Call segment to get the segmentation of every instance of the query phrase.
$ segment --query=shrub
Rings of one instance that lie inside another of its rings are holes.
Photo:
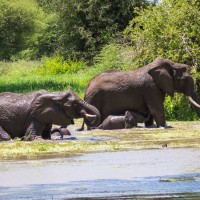
[[[125,33],[132,42],[134,47],[133,58],[133,62],[138,66],[142,66],[153,61],[157,57],[162,57],[170,59],[176,62],[186,63],[192,66],[194,66],[197,70],[200,65],[200,34],[199,30],[200,24],[200,5],[199,1],[195,0],[163,0],[159,6],[149,6],[148,9],[140,10],[138,13],[139,16],[133,19],[130,24],[125,31]]]
[[[120,69],[125,70],[132,69],[136,68],[136,67],[132,61],[132,47],[131,47],[127,45],[123,45],[115,43],[110,43],[112,44],[106,45],[104,46],[98,55],[94,58],[95,62],[95,67],[101,69],[101,71],[103,71],[113,69]]]
[[[71,59],[65,60],[63,56],[59,55],[56,55],[52,57],[43,57],[41,60],[41,66],[38,70],[38,73],[42,75],[53,75],[69,73],[75,73],[82,69],[86,68],[87,67],[87,63],[84,61],[79,61],[76,59]]]
[[[165,99],[165,112],[167,120],[174,120],[185,121],[189,121],[198,120],[199,119],[197,115],[194,110],[193,110],[189,104],[188,100],[186,99],[184,95],[179,94],[175,94],[174,98],[167,96]]]

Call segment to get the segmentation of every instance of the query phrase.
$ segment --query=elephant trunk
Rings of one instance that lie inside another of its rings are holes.
[[[83,111],[81,112],[84,118],[85,123],[89,126],[92,127],[97,127],[99,125],[101,118],[101,117],[100,113],[96,107],[91,105],[86,102],[86,101],[83,100],[80,102],[83,107],[86,111]]]

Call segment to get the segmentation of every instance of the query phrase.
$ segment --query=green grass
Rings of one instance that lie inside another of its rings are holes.
[[[83,96],[84,91],[87,84],[92,77],[100,72],[98,69],[92,68],[87,68],[83,70],[82,69],[75,73],[69,73],[53,75],[41,75],[38,73],[40,69],[40,63],[37,61],[20,61],[18,62],[10,63],[4,62],[0,62],[0,92],[17,92],[21,93],[30,92],[37,90],[44,89],[50,91],[63,91],[69,88],[71,89],[79,95]]]
[[[6,92],[6,91],[23,93],[43,89],[45,89],[49,91],[63,91],[69,88],[73,90],[77,93],[79,94],[83,93],[85,86],[86,85],[88,81],[88,77],[85,77],[84,74],[78,75],[79,76],[74,75],[68,76],[70,75],[63,75],[47,76],[35,75],[24,77],[14,77],[16,78],[4,76],[0,77],[0,92]]]
[[[93,141],[83,140],[76,140],[72,141],[68,140],[62,141],[58,140],[52,141],[43,141],[45,140],[28,142],[15,140],[10,142],[0,142],[0,159],[30,159],[37,158],[54,157],[71,156],[84,153],[98,152],[119,151],[149,149],[172,148],[200,148],[200,122],[171,122],[168,124],[174,127],[166,129],[155,128],[151,129],[141,128],[137,128],[122,130],[103,131],[101,130],[86,131],[78,133],[83,136],[89,136],[93,138]],[[80,127],[81,119],[76,122],[76,127]],[[105,140],[99,140],[102,136]]]

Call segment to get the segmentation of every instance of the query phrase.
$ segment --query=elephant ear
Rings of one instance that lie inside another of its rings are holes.
[[[154,83],[164,92],[171,96],[174,96],[175,89],[174,86],[174,81],[172,75],[171,75],[173,72],[170,73],[170,66],[162,67],[164,66],[157,66],[151,69],[150,69],[148,73],[152,76]]]

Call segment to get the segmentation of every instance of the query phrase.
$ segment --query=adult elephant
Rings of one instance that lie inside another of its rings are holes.
[[[24,94],[11,93],[11,92],[0,93],[0,140],[8,140],[15,137],[24,138],[28,140],[33,140],[36,136],[41,136],[45,139],[50,139],[50,132],[52,124],[59,125],[65,127],[73,123],[73,118],[79,118],[83,117],[85,121],[88,126],[95,126],[99,124],[100,116],[99,111],[94,107],[79,98],[75,93],[68,89],[66,92],[48,92],[44,90],[35,92]]]
[[[89,83],[86,89],[84,100],[90,104],[95,106],[100,112],[101,116],[101,122],[110,115],[116,115],[124,112],[127,110],[133,110],[141,113],[145,115],[150,111],[151,115],[150,119],[144,124],[148,126],[152,125],[154,118],[158,127],[165,127],[166,123],[163,102],[166,94],[173,96],[176,91],[184,94],[189,97],[190,102],[193,104],[199,116],[200,116],[200,106],[196,103],[197,99],[194,89],[194,83],[193,79],[189,73],[188,65],[176,63],[166,59],[156,58],[153,62],[136,70],[128,71],[110,71],[104,72],[94,77]]]

